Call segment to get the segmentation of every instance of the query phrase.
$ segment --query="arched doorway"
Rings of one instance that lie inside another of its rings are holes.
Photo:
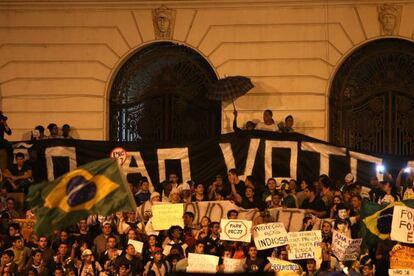
[[[330,93],[330,138],[331,142],[353,148],[357,150],[400,155],[407,155],[414,154],[414,125],[412,121],[414,117],[414,43],[400,39],[389,38],[373,41],[359,48],[346,59],[334,77]]]
[[[121,68],[115,78],[111,89],[110,100],[110,140],[115,141],[130,141],[147,142],[163,144],[176,144],[213,137],[221,133],[221,102],[207,100],[205,95],[210,84],[217,79],[214,71],[205,59],[195,51],[185,46],[167,42],[161,42],[147,46],[133,55]]]

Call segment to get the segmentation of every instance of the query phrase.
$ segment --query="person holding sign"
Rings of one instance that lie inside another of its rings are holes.
[[[246,273],[247,272],[263,272],[266,262],[261,258],[257,256],[258,251],[257,250],[256,246],[252,244],[251,243],[248,247],[248,255],[246,259],[245,266]]]

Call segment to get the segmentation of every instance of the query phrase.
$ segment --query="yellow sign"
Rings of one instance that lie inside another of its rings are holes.
[[[182,218],[184,211],[184,204],[156,204],[152,206],[152,223],[154,230],[167,230],[172,226],[176,225],[184,227],[183,218]]]

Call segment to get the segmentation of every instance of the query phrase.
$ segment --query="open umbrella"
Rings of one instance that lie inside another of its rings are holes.
[[[234,99],[239,97],[245,94],[254,87],[251,81],[248,77],[240,76],[230,76],[219,80],[212,84],[212,85],[208,91],[206,97],[211,100],[224,101],[232,100],[234,108],[235,110]]]

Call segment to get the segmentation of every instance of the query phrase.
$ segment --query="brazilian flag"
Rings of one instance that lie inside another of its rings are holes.
[[[362,235],[364,242],[368,245],[373,246],[380,240],[390,239],[390,235],[391,229],[394,206],[398,205],[403,206],[414,208],[414,200],[406,200],[404,201],[399,201],[386,205],[382,205],[372,202],[364,201],[361,209],[361,220],[363,221],[362,230]]]
[[[120,170],[118,163],[115,159],[104,159],[92,162],[78,168],[66,174],[51,182],[43,182],[30,187],[27,199],[36,217],[35,232],[40,235],[51,235],[55,229],[63,229],[76,223],[81,219],[86,218],[89,214],[109,215],[117,211],[136,211],[136,205],[131,192]]]

